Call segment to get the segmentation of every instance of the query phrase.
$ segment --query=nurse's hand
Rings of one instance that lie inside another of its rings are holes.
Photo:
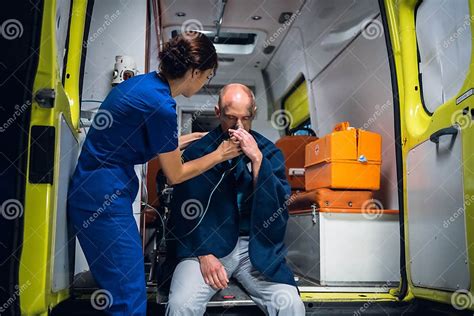
[[[183,150],[189,145],[195,141],[196,141],[200,139],[208,133],[209,132],[196,132],[184,135],[183,135],[179,137],[179,146],[180,150]]]
[[[222,142],[216,150],[217,151],[219,152],[221,158],[221,162],[226,161],[232,159],[236,157],[242,153],[239,142],[234,141],[230,140],[227,140]]]
[[[227,287],[229,281],[224,267],[218,258],[211,254],[207,255],[201,256],[198,257],[200,265],[201,272],[204,279],[205,283],[209,285],[215,289],[223,289]]]
[[[210,153],[201,157],[185,163],[182,162],[182,154],[179,148],[177,148],[170,152],[160,153],[158,157],[164,173],[170,185],[176,185],[201,174],[218,164],[238,156],[241,152],[240,146],[238,142],[237,143],[230,141],[223,141],[217,149]]]

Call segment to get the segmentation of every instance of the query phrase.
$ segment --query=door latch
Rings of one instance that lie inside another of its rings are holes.
[[[312,204],[311,206],[312,210],[312,220],[313,224],[316,224],[317,222],[317,214],[316,210],[317,208],[316,204]]]

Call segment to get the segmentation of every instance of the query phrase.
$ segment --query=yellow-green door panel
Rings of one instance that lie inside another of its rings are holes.
[[[30,126],[30,130],[40,128],[54,132],[48,139],[52,144],[53,152],[52,173],[53,177],[51,183],[44,181],[37,181],[31,176],[33,165],[38,162],[32,161],[31,150],[39,145],[29,140],[29,146],[27,174],[28,179],[25,190],[24,224],[23,241],[20,265],[19,283],[21,288],[20,299],[22,314],[28,315],[39,314],[47,314],[50,309],[69,296],[69,291],[67,287],[61,286],[57,290],[53,279],[55,274],[55,250],[57,239],[56,233],[60,231],[64,234],[64,223],[57,223],[58,214],[64,214],[64,204],[58,205],[58,191],[68,184],[59,182],[61,168],[65,163],[60,145],[65,133],[70,136],[69,141],[77,139],[79,118],[79,82],[82,44],[87,0],[72,0],[66,68],[66,74],[64,86],[59,75],[61,71],[57,62],[56,23],[58,3],[54,0],[44,1],[38,66],[34,82],[33,95],[37,95],[40,102],[32,99],[32,108]],[[76,141],[74,148],[79,148]]]
[[[474,97],[469,97],[461,102],[455,100],[474,87],[474,76],[472,68],[466,69],[467,74],[462,87],[455,96],[445,101],[431,114],[427,112],[422,100],[422,87],[419,80],[418,53],[418,45],[415,18],[418,1],[414,0],[397,1],[393,0],[384,0],[397,77],[401,120],[400,124],[401,130],[403,165],[404,211],[406,266],[409,290],[415,297],[428,299],[449,304],[458,309],[473,308],[473,295],[470,287],[473,283],[474,257],[472,251],[464,252],[467,258],[466,263],[469,273],[467,282],[469,289],[449,290],[435,289],[417,285],[413,281],[410,259],[418,254],[410,253],[410,244],[413,240],[408,233],[410,227],[409,214],[415,210],[410,210],[408,203],[411,192],[412,196],[414,191],[407,190],[408,185],[407,178],[409,177],[407,163],[409,156],[424,144],[430,143],[429,139],[432,134],[450,126],[457,125],[459,129],[458,137],[462,137],[462,160],[460,164],[462,179],[464,203],[464,209],[460,211],[465,220],[465,224],[467,251],[474,243],[474,212],[472,198],[474,194],[474,161],[473,157],[474,135],[471,109],[473,109]],[[472,18],[474,1],[470,0],[469,5]],[[426,262],[426,269],[430,269],[431,262]],[[468,22],[467,27],[472,31],[472,23]],[[418,179],[419,185],[423,186],[423,179]],[[463,305],[458,301],[467,301],[468,305]],[[453,29],[453,34],[460,29]],[[447,254],[440,252],[440,257]],[[436,169],[430,171],[436,174]],[[457,210],[452,210],[454,216]],[[445,219],[450,223],[450,217]],[[430,208],[423,211],[430,212]],[[410,187],[413,188],[413,180]],[[442,137],[452,137],[448,135]]]

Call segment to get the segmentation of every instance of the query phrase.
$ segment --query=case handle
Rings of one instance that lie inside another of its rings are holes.
[[[304,176],[305,174],[305,169],[303,168],[289,168],[288,173],[289,176]]]
[[[350,125],[351,124],[347,121],[343,122],[341,122],[336,124],[333,130],[334,132],[339,131],[344,131],[348,129],[349,129]]]

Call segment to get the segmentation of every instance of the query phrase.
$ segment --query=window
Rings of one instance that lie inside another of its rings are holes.
[[[309,118],[307,120],[298,126],[294,128],[289,131],[289,134],[294,135],[295,135],[316,136],[315,132],[312,129],[311,122]]]
[[[421,89],[424,105],[428,112],[433,113],[438,107],[459,94],[469,69],[471,56],[471,25],[474,21],[470,14],[468,0],[423,0],[416,11],[416,32],[419,54],[419,68]]]
[[[301,77],[293,86],[288,93],[283,99],[283,108],[291,117],[291,121],[286,133],[288,134],[289,130],[292,130],[309,120],[310,116],[309,109],[309,102],[308,97],[307,84],[305,79],[302,75]]]

